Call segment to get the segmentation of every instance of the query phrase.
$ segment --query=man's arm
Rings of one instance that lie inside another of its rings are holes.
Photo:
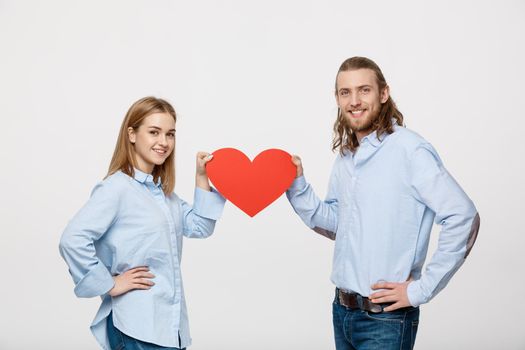
[[[327,197],[325,201],[321,201],[317,196],[310,185],[306,181],[303,174],[303,170],[301,161],[299,157],[293,155],[292,160],[297,167],[297,177],[287,191],[286,194],[293,208],[307,226],[316,232],[330,239],[335,240],[337,225],[337,210],[338,206],[335,194],[336,178],[335,171],[332,171]]]
[[[415,152],[411,161],[413,174],[412,185],[416,194],[416,198],[436,213],[435,223],[442,226],[439,236],[438,246],[420,279],[409,284],[407,290],[410,303],[415,306],[427,302],[443,289],[454,274],[464,262],[471,250],[478,234],[480,222],[480,217],[473,203],[459,185],[444,167],[437,153],[429,143],[420,146]]]
[[[414,195],[417,200],[423,203],[435,213],[435,223],[443,226],[439,235],[438,247],[425,269],[420,279],[401,283],[382,283],[372,286],[373,289],[387,289],[384,291],[371,294],[372,302],[395,302],[386,311],[409,305],[416,306],[427,302],[443,289],[465,260],[473,246],[479,230],[480,218],[473,203],[444,167],[437,153],[429,143],[420,146],[414,153],[411,159],[412,186],[414,190]]]

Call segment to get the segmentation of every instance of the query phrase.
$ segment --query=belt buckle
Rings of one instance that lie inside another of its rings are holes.
[[[374,313],[381,313],[383,312],[383,308],[382,307],[380,304],[376,304],[370,301],[369,302],[369,312]]]
[[[365,297],[362,297],[361,302],[362,300],[362,305],[361,309],[368,312],[376,314],[381,313],[383,312],[383,308],[381,304],[377,304],[372,302],[369,298]]]

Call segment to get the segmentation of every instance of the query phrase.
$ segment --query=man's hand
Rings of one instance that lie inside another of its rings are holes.
[[[296,177],[297,178],[303,175],[303,171],[302,162],[300,157],[296,155],[292,155],[292,163],[296,166],[297,170]]]
[[[384,282],[376,283],[370,287],[374,290],[383,289],[382,291],[373,293],[368,298],[374,303],[394,303],[383,309],[387,312],[395,310],[401,308],[411,306],[411,305],[408,299],[407,291],[407,287],[411,280],[402,283]]]
[[[149,272],[149,267],[137,267],[129,270],[119,275],[113,277],[115,284],[113,288],[109,292],[109,296],[115,297],[126,293],[132,290],[139,289],[146,290],[151,288],[155,283],[149,280],[150,278],[154,278],[155,276]]]

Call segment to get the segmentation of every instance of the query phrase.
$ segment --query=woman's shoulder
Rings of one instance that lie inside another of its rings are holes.
[[[105,193],[107,194],[118,195],[125,191],[129,184],[131,178],[127,175],[120,171],[118,171],[103,179],[103,180],[96,184],[92,192],[92,193],[99,192]]]
[[[172,203],[177,203],[178,205],[181,201],[181,199],[174,191],[170,192],[172,193],[166,194],[166,198]]]

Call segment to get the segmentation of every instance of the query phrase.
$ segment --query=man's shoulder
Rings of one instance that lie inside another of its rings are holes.
[[[351,158],[352,156],[351,152],[347,150],[346,150],[342,152],[337,152],[336,157],[335,155],[334,165],[336,165],[340,163],[344,160],[348,158]]]
[[[394,131],[393,138],[392,138],[396,145],[403,147],[406,151],[414,150],[421,146],[421,145],[428,144],[428,141],[421,136],[421,135],[414,131],[405,127],[399,126],[395,126]]]

